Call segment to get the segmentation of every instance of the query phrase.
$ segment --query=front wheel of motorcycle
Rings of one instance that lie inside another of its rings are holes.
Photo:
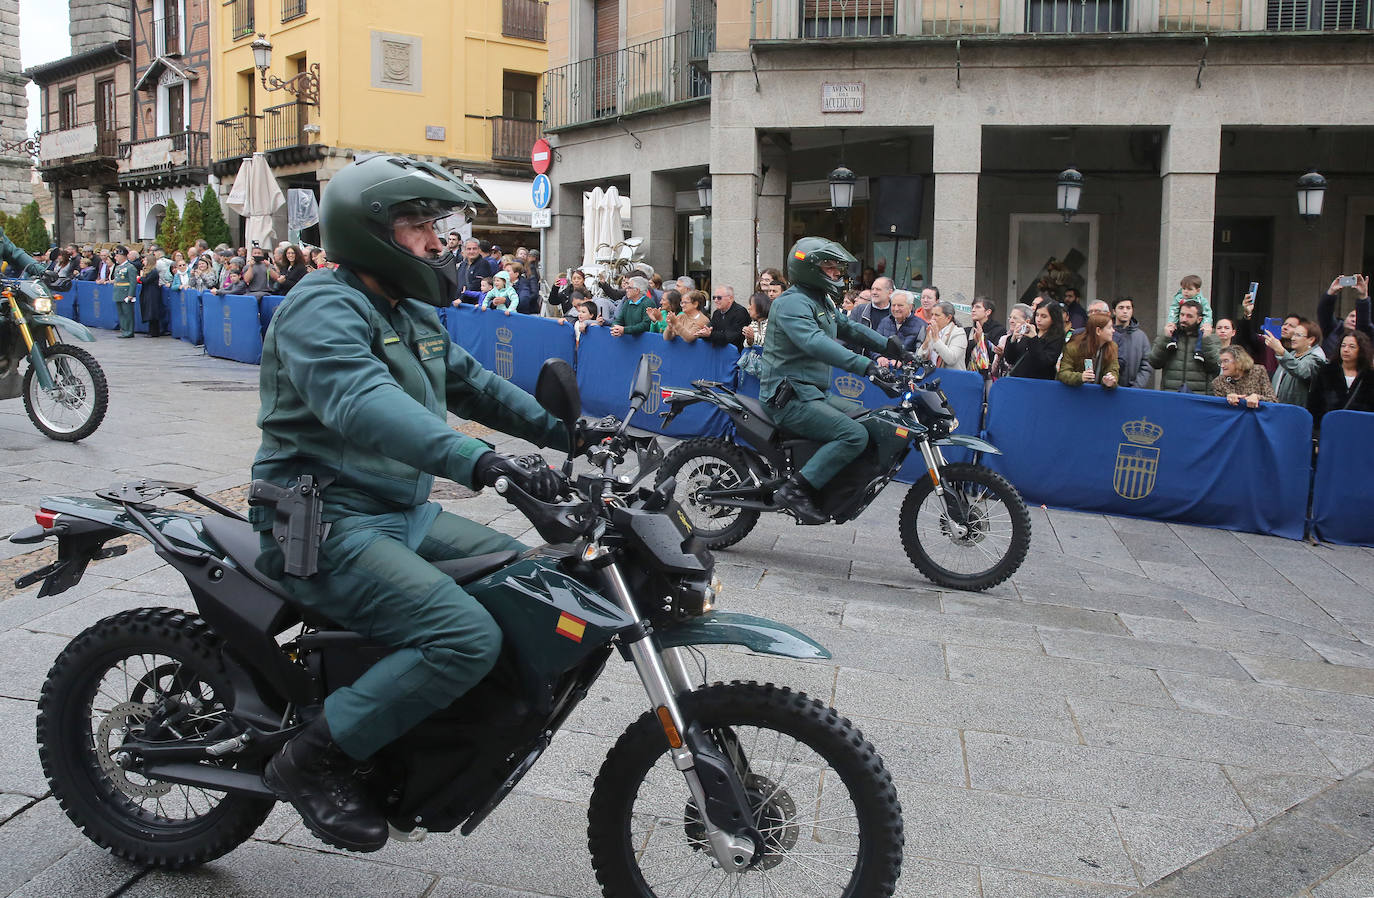
[[[208,739],[225,720],[232,693],[220,660],[219,640],[199,616],[172,608],[141,608],[105,618],[78,635],[56,659],[41,692],[38,719],[39,754],[43,770],[64,812],[90,839],[118,857],[141,864],[175,868],[206,862],[225,854],[250,837],[276,802],[151,779],[136,772],[120,749],[131,738],[170,743]]]
[[[588,838],[593,864],[604,898],[657,898],[685,894],[804,898],[884,898],[893,894],[900,873],[904,835],[901,809],[892,779],[874,748],[849,721],[817,700],[781,687],[738,682],[709,686],[679,698],[683,717],[700,725],[739,772],[765,842],[751,866],[742,873],[721,869],[714,861],[696,805],[681,774],[673,765],[661,724],[654,713],[646,713],[621,736],[601,766],[590,801]]]
[[[108,386],[103,370],[89,353],[78,347],[57,343],[43,348],[44,364],[54,385],[51,391],[42,387],[31,364],[25,373],[23,383],[24,404],[29,417],[37,429],[53,440],[75,442],[87,437],[99,427],[108,409]]]
[[[1000,475],[979,465],[960,463],[944,465],[939,472],[946,497],[936,495],[930,478],[922,477],[913,483],[901,507],[899,525],[901,541],[913,565],[933,583],[950,588],[974,591],[986,590],[1008,579],[1023,562],[1030,544],[1031,520],[1024,501],[1014,487]]]

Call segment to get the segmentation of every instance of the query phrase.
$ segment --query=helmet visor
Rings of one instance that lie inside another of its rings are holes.
[[[425,199],[421,200],[410,200],[396,204],[390,210],[390,224],[393,228],[402,227],[419,227],[446,219],[461,213],[462,209],[459,205],[436,200]]]

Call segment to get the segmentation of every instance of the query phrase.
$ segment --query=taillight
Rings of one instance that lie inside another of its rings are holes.
[[[672,399],[674,391],[671,389],[661,389],[661,396],[664,401],[668,401]]]
[[[40,509],[34,516],[38,525],[46,529],[50,529],[54,527],[60,513],[45,509]]]

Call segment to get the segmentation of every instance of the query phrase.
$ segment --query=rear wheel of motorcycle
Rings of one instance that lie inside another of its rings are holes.
[[[694,799],[671,759],[662,726],[654,712],[647,712],[618,739],[601,767],[590,800],[588,837],[593,866],[604,898],[665,898],[685,888],[690,894],[802,898],[885,898],[892,895],[900,872],[904,839],[901,808],[891,776],[873,747],[849,721],[820,702],[782,687],[738,682],[702,688],[679,699],[684,718],[701,726],[741,773],[765,845],[750,868],[739,874],[716,867]]]
[[[105,618],[78,635],[57,658],[41,691],[37,728],[40,760],[53,792],[66,814],[92,841],[121,858],[138,863],[173,868],[206,862],[225,854],[250,837],[271,811],[274,801],[150,779],[118,765],[118,747],[132,730],[142,729],[165,708],[180,708],[189,712],[173,726],[180,738],[163,733],[168,742],[206,738],[224,720],[232,692],[220,660],[219,641],[202,618],[184,611],[167,608],[142,608]]]
[[[108,385],[102,369],[89,353],[77,347],[59,343],[42,348],[45,366],[54,384],[54,390],[45,390],[35,376],[35,370],[31,364],[24,374],[23,387],[24,406],[34,426],[52,440],[73,442],[78,441],[94,432],[102,422],[108,408]]]
[[[760,511],[720,506],[695,500],[698,491],[713,488],[728,489],[749,484],[752,479],[748,462],[743,451],[731,443],[716,438],[698,438],[682,442],[665,457],[656,478],[656,487],[671,476],[677,481],[674,497],[688,518],[695,535],[711,549],[725,548],[745,538],[758,523]]]
[[[963,463],[945,465],[940,471],[942,486],[967,509],[965,523],[952,520],[944,500],[935,494],[931,480],[924,476],[913,483],[901,507],[899,529],[903,545],[915,568],[938,586],[980,592],[1003,582],[1019,568],[1029,548],[1031,525],[1028,509],[1013,485],[996,473],[979,465]]]

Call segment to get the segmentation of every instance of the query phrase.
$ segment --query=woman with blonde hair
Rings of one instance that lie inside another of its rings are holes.
[[[1260,401],[1278,402],[1266,370],[1260,366],[1256,366],[1250,354],[1243,347],[1233,344],[1222,349],[1219,357],[1220,373],[1211,383],[1212,395],[1226,398],[1230,405],[1237,406],[1243,401],[1250,409],[1257,409]]]
[[[1059,364],[1057,378],[1062,383],[1073,386],[1096,382],[1105,388],[1114,388],[1118,385],[1120,369],[1111,317],[1103,311],[1095,311],[1088,314],[1084,331],[1076,335],[1065,345]]]

